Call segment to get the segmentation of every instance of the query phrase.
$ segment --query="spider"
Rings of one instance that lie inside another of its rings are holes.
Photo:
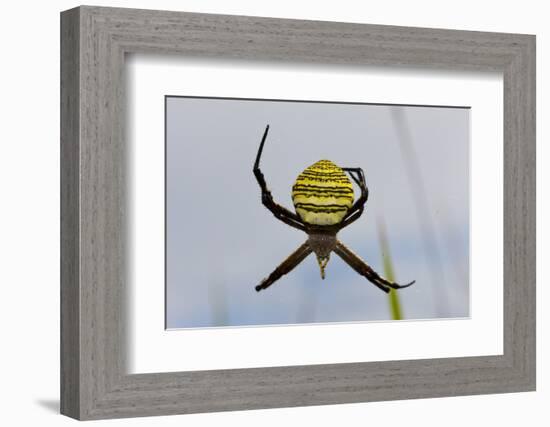
[[[391,282],[382,277],[337,238],[337,232],[355,221],[362,215],[369,194],[362,168],[341,168],[328,160],[321,160],[307,168],[299,175],[293,186],[292,197],[296,212],[292,212],[275,202],[260,168],[260,159],[269,129],[267,125],[261,141],[253,168],[253,172],[261,189],[262,203],[279,220],[292,227],[305,232],[308,236],[307,240],[275,269],[269,276],[264,279],[255,288],[257,292],[269,287],[284,275],[290,272],[314,251],[317,258],[322,279],[325,279],[325,270],[332,251],[340,257],[354,270],[383,291],[389,293],[391,289],[401,289],[412,285],[415,281],[402,285]],[[359,198],[354,203],[354,194],[352,184],[345,172],[349,174],[361,191]]]

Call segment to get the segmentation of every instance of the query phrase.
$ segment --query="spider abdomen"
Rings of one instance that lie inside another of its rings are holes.
[[[342,169],[329,160],[320,160],[303,171],[295,181],[292,192],[292,199],[297,213],[305,223],[319,225],[332,225],[340,223],[353,204],[354,198],[353,188],[350,180]]]

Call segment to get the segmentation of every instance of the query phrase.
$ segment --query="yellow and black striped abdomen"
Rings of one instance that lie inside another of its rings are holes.
[[[292,192],[292,199],[297,213],[305,223],[319,225],[332,225],[340,223],[353,204],[354,198],[353,187],[348,177],[342,169],[329,160],[320,160],[303,171],[295,181]]]

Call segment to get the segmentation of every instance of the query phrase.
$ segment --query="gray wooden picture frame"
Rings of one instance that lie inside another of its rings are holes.
[[[535,390],[535,37],[531,35],[445,30],[342,23],[80,6],[61,13],[61,413],[81,420],[267,408],[524,391]],[[504,73],[504,260],[503,355],[492,356],[334,364],[128,375],[125,370],[126,352],[125,295],[126,277],[126,186],[124,62],[126,52],[176,54],[196,57],[237,58],[348,65],[384,65],[459,70],[490,70]]]

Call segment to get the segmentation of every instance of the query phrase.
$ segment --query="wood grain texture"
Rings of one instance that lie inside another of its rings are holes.
[[[60,297],[61,321],[60,353],[61,357],[61,376],[60,380],[61,392],[61,412],[73,417],[78,417],[80,413],[80,350],[79,341],[80,337],[79,324],[80,314],[79,263],[79,181],[79,103],[80,89],[78,76],[80,67],[79,58],[79,10],[67,11],[61,22],[61,109],[60,114],[62,126],[60,132],[61,139],[60,160],[62,167],[60,184],[61,188],[61,245],[61,293]]]
[[[535,37],[528,35],[493,33],[187,13],[91,7],[82,7],[62,13],[61,175],[62,201],[62,366],[61,391],[62,413],[78,419],[93,419],[327,404],[535,390]],[[129,279],[126,262],[128,239],[125,218],[127,196],[126,173],[124,55],[128,53],[171,53],[190,57],[233,58],[243,60],[286,61],[296,66],[313,63],[350,67],[383,65],[460,70],[501,71],[504,76],[504,261],[504,355],[494,356],[262,368],[131,375],[126,374],[126,293]]]

